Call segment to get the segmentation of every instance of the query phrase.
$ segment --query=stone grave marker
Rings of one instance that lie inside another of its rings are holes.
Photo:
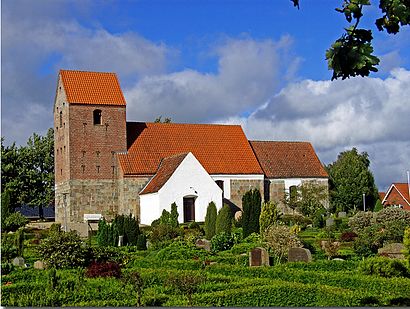
[[[118,245],[119,247],[123,246],[123,240],[124,236],[122,235],[120,235],[118,241]]]
[[[198,239],[196,242],[196,246],[197,248],[201,248],[207,251],[211,251],[211,242],[209,240],[203,239]]]
[[[345,218],[347,215],[347,213],[345,212],[339,212],[338,215],[339,218]]]
[[[22,257],[17,257],[13,259],[12,263],[14,266],[23,267],[24,267],[25,263],[24,258]]]
[[[288,261],[291,262],[311,262],[312,260],[311,251],[305,248],[290,248],[288,252]]]
[[[401,243],[390,243],[392,244],[388,244],[383,247],[378,249],[378,255],[383,256],[390,258],[401,259],[405,259],[404,251],[405,249],[404,245]]]
[[[45,269],[45,265],[43,261],[37,260],[39,261],[34,262],[34,266],[33,264],[34,269]]]
[[[327,219],[326,220],[326,226],[329,227],[334,225],[334,219],[333,218],[329,218]]]
[[[251,250],[249,254],[249,266],[253,267],[254,266],[269,266],[269,256],[267,250],[263,248],[256,248],[252,250]]]

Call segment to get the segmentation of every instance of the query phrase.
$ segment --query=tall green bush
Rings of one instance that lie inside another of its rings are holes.
[[[214,202],[210,202],[207,208],[207,211],[205,219],[205,225],[204,230],[205,228],[205,235],[206,239],[210,240],[215,234],[216,232],[216,224],[217,214],[217,210],[216,206]]]
[[[216,220],[216,234],[218,234],[222,232],[230,233],[232,229],[232,218],[233,220],[232,214],[230,208],[226,203],[219,211]]]
[[[374,212],[378,212],[382,210],[383,209],[383,205],[381,201],[380,200],[379,198],[376,202],[374,210]]]
[[[406,251],[405,253],[406,253],[408,259],[409,265],[410,267],[410,227],[407,227],[404,233],[403,243],[405,247]]]
[[[259,221],[260,221],[260,231],[261,235],[268,227],[278,224],[279,224],[282,215],[275,203],[271,202],[265,202],[267,203],[263,203]]]
[[[118,242],[119,236],[123,236],[123,245],[136,245],[138,237],[140,234],[138,220],[130,214],[129,216],[119,215],[116,216],[113,221],[109,224],[103,219],[100,220],[99,223],[97,235],[97,243],[101,246],[117,246]]]
[[[177,210],[177,206],[175,202],[171,204],[170,221],[170,225],[175,228],[177,228],[179,226],[178,219],[179,215]]]
[[[258,189],[254,189],[245,193],[242,199],[242,208],[243,212],[242,216],[243,232],[243,236],[244,238],[254,232],[259,233],[260,229],[259,223],[259,219],[261,211],[261,197],[260,193]]]

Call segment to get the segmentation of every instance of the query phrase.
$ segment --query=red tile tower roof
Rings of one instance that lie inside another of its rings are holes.
[[[188,154],[189,153],[179,154],[174,156],[162,159],[160,164],[156,173],[150,181],[146,186],[139,194],[146,194],[151,193],[158,192],[169,179]]]
[[[393,184],[396,188],[401,194],[408,202],[410,204],[409,188],[407,183],[393,183]]]
[[[67,98],[67,101],[72,104],[89,104],[108,105],[125,106],[126,104],[119,82],[115,73],[92,72],[82,71],[60,70],[60,74]]]
[[[267,141],[249,141],[267,178],[295,178],[304,177],[308,178],[312,177],[317,178],[328,178],[328,175],[318,158],[312,146],[309,142],[289,142]]]
[[[132,122],[127,124],[127,128],[128,154],[118,154],[120,164],[124,175],[154,175],[162,159],[177,154],[190,152],[194,155],[209,174],[264,174],[240,125],[181,124],[171,123],[148,123]]]

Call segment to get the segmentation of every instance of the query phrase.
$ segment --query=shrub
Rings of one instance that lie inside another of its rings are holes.
[[[376,202],[374,210],[374,212],[378,212],[382,210],[383,209],[383,205],[381,201],[380,200],[379,198]]]
[[[220,233],[215,235],[211,240],[211,242],[212,250],[216,252],[220,251],[229,250],[235,244],[235,240],[231,233],[222,232]]]
[[[92,247],[92,257],[94,261],[99,263],[104,262],[112,261],[120,262],[123,260],[124,256],[119,252],[117,248],[111,247],[110,246],[106,247],[96,246],[98,247]]]
[[[18,252],[15,243],[14,234],[2,234],[1,241],[1,262],[5,262],[9,261],[18,256]]]
[[[17,255],[19,256],[23,256],[24,248],[24,230],[23,228],[19,228],[16,232],[15,235],[15,239],[17,251]]]
[[[259,190],[254,189],[245,193],[242,198],[242,207],[243,211],[242,214],[243,236],[246,237],[254,232],[258,233],[260,231],[259,220],[260,215],[261,211],[261,196]]]
[[[136,245],[138,237],[140,233],[139,227],[138,220],[130,214],[129,216],[117,215],[114,219],[111,224],[108,224],[105,219],[100,219],[98,226],[97,239],[97,243],[101,246],[117,246],[119,237],[120,235],[123,236],[123,245]]]
[[[121,276],[121,269],[119,264],[114,262],[93,262],[86,270],[85,274],[87,278],[106,277],[111,277],[120,278]]]
[[[10,215],[12,213],[11,204],[10,199],[11,201],[11,194],[9,189],[5,189],[4,192],[1,193],[1,223],[2,231],[5,231],[6,224],[6,220]]]
[[[404,233],[403,243],[405,247],[406,251],[405,253],[406,253],[408,259],[409,265],[410,267],[410,227],[407,227]]]
[[[363,274],[370,275],[375,275],[385,277],[408,277],[410,276],[409,272],[404,263],[398,260],[380,257],[372,257],[364,260],[360,263],[358,268]]]
[[[303,246],[296,234],[291,233],[289,227],[285,226],[272,226],[267,229],[263,235],[264,240],[265,240],[268,248],[272,254],[276,257],[278,261],[284,261],[287,256],[289,249],[295,247],[299,247]]]
[[[188,226],[188,230],[189,229],[193,230],[191,229],[200,230],[201,230],[201,228],[198,222],[192,221],[194,222],[190,222]]]
[[[160,224],[152,228],[149,237],[150,241],[154,248],[159,246],[158,245],[162,242],[169,241],[179,236],[183,236],[183,231],[180,227],[176,228],[172,227],[169,225]]]
[[[216,231],[216,227],[217,211],[216,206],[214,202],[210,202],[207,208],[207,211],[205,219],[205,238],[209,240],[215,235]]]
[[[51,233],[48,237],[42,240],[38,248],[38,251],[41,257],[49,267],[62,268],[85,266],[89,263],[90,257],[90,249],[87,244],[82,241],[75,231],[66,232],[62,231]]]
[[[169,223],[172,227],[177,228],[179,226],[178,221],[178,217],[179,215],[177,210],[177,206],[175,202],[171,204],[171,211],[169,221]]]
[[[137,250],[147,250],[147,238],[145,234],[140,234],[139,236],[138,234],[137,242],[136,247],[137,245]]]
[[[169,225],[170,221],[170,217],[171,215],[168,211],[164,209],[162,212],[162,213],[159,219],[160,220],[160,224],[163,225]]]
[[[137,292],[137,297],[136,306],[140,307],[142,305],[141,301],[143,288],[144,286],[144,282],[139,272],[133,271],[135,272],[127,273],[122,279],[125,284],[130,284]]]
[[[163,261],[170,260],[189,260],[195,257],[197,257],[203,254],[203,250],[197,249],[193,244],[189,244],[183,241],[175,241],[166,247],[161,249],[158,253],[155,254],[155,259]]]
[[[4,220],[4,226],[2,226],[2,230],[5,231],[15,231],[22,227],[23,227],[29,222],[27,218],[22,215],[22,214],[18,212],[15,212],[11,214]]]
[[[221,232],[230,233],[232,229],[232,214],[229,206],[225,204],[219,211],[216,220],[216,234],[223,233]]]
[[[2,275],[6,275],[8,274],[14,270],[14,265],[11,263],[7,262],[5,263],[1,263],[1,273]]]
[[[191,273],[185,272],[187,273],[175,274],[170,274],[166,282],[166,285],[170,286],[178,290],[187,296],[190,308],[192,306],[192,295],[197,291],[199,286],[204,280],[204,278],[198,275]]]
[[[299,214],[286,214],[282,216],[281,221],[286,225],[290,226],[294,225],[298,225],[302,227],[302,228],[306,228],[307,225],[312,224],[312,220],[311,219]]]
[[[350,231],[346,231],[342,233],[340,237],[340,240],[344,242],[349,242],[354,241],[357,236],[358,238],[358,235],[354,232]]]
[[[375,216],[375,221],[376,223],[385,224],[391,222],[401,221],[406,223],[410,226],[410,212],[399,208],[389,207],[387,207],[382,210],[376,213]]]
[[[349,226],[354,232],[359,233],[365,229],[366,228],[372,225],[373,221],[373,213],[371,212],[367,212],[359,211],[359,212],[349,219],[349,223],[348,224]]]
[[[282,215],[274,202],[267,202],[263,204],[259,220],[260,226],[260,232],[262,235],[264,231],[270,226],[279,224],[280,221],[279,221]]]

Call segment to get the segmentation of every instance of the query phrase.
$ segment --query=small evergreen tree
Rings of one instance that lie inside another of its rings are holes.
[[[178,221],[178,217],[179,215],[177,210],[177,206],[175,202],[171,204],[170,222],[170,225],[175,228],[179,226]]]
[[[125,217],[124,220],[124,230],[126,237],[126,243],[124,240],[124,245],[137,245],[137,240],[140,233],[138,221],[135,217],[134,219],[130,213],[129,217]]]
[[[99,246],[107,246],[109,245],[108,238],[108,231],[109,227],[106,222],[105,219],[101,219],[98,224],[97,238],[97,242]]]
[[[252,192],[248,191],[243,195],[242,200],[242,221],[243,233],[243,237],[245,238],[251,234],[249,225],[251,212],[251,204]]]
[[[245,193],[242,199],[242,206],[243,212],[242,216],[243,232],[244,239],[252,233],[259,233],[260,229],[259,223],[259,219],[261,211],[261,197],[260,193],[258,189],[254,189]]]
[[[233,219],[231,211],[228,205],[225,204],[219,211],[216,220],[216,234],[218,234],[222,232],[230,233],[232,229],[232,219]]]
[[[170,216],[171,216],[169,212],[168,211],[164,209],[162,212],[160,219],[160,224],[163,225],[169,225],[170,221]]]
[[[383,205],[380,200],[381,199],[378,199],[375,205],[374,212],[378,212],[383,209]]]
[[[216,231],[216,230],[217,208],[214,202],[210,202],[207,208],[207,211],[205,219],[205,228],[204,226],[205,232],[205,238],[209,240],[215,235]]]
[[[264,231],[271,226],[278,224],[280,219],[282,215],[280,211],[278,209],[275,203],[271,202],[267,202],[263,204],[263,205],[259,220],[260,222],[260,232],[262,235]]]

